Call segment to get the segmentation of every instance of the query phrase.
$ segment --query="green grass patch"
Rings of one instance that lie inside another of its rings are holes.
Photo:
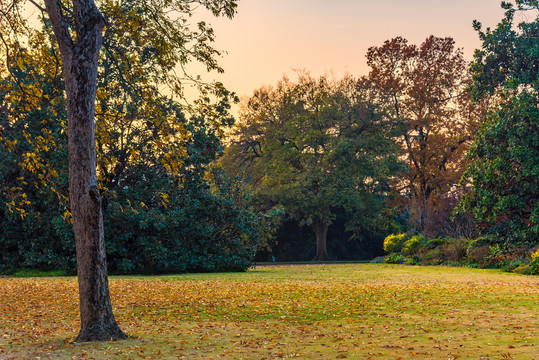
[[[277,359],[281,358],[330,359],[340,358],[363,359],[538,359],[539,278],[503,273],[499,271],[448,267],[420,267],[374,264],[349,264],[261,266],[243,273],[193,274],[144,277],[134,276],[112,277],[110,281],[112,301],[117,320],[130,338],[124,341],[96,344],[74,344],[73,340],[78,330],[78,309],[76,278],[0,278],[0,310],[3,321],[0,326],[0,358],[83,359]]]
[[[50,270],[28,269],[10,269],[0,272],[1,276],[2,275],[21,278],[28,277],[51,277],[66,276],[71,275],[67,271],[63,270]]]

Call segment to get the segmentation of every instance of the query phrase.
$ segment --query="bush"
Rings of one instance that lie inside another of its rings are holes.
[[[418,256],[413,256],[408,258],[407,258],[404,263],[404,264],[409,265],[420,265],[421,263],[421,262]]]
[[[435,249],[444,245],[450,239],[448,238],[435,238],[433,239],[429,239],[426,243],[424,247],[427,249]]]
[[[429,249],[425,246],[420,253],[419,255],[421,260],[422,265],[437,265],[441,264],[446,260],[444,254],[443,250],[439,247],[433,248],[434,249]]]
[[[528,275],[539,275],[539,248],[536,247],[536,249],[531,255],[531,259],[529,263],[527,264],[523,264],[512,271]]]
[[[457,262],[461,262],[466,256],[468,244],[464,240],[460,239],[451,239],[446,242],[442,247],[446,260]]]
[[[484,267],[488,256],[490,252],[490,246],[486,245],[485,245],[477,247],[473,247],[473,249],[470,245],[467,250],[467,257],[470,262],[478,265],[482,267]]]
[[[404,245],[407,238],[406,234],[394,234],[387,236],[384,240],[383,247],[385,251],[390,254],[393,253],[398,253],[402,250]]]
[[[226,177],[218,169],[206,175],[212,179],[205,181],[192,174],[193,179],[186,178],[181,186],[174,179],[165,177],[149,168],[142,167],[123,181],[132,185],[116,195],[104,213],[109,269],[115,273],[163,273],[241,271],[246,270],[251,264],[258,249],[264,242],[264,237],[271,232],[272,215],[265,216],[257,213],[253,210],[239,183]]]
[[[418,264],[427,265],[437,265],[444,264],[454,266],[460,266],[465,265],[484,268],[494,268],[509,272],[516,272],[524,274],[539,274],[539,246],[531,247],[530,243],[511,243],[502,238],[493,235],[480,237],[473,240],[457,239],[449,237],[443,238],[426,239],[423,235],[416,235],[406,239],[406,234],[389,235],[384,241],[384,249],[391,254],[375,262],[414,265]]]
[[[531,256],[531,262],[528,264],[529,274],[535,275],[539,275],[539,249],[537,249]]]
[[[384,262],[388,264],[402,264],[406,262],[406,259],[404,255],[400,254],[392,253],[385,258]]]
[[[412,236],[409,240],[405,241],[404,246],[402,251],[406,254],[409,255],[417,253],[417,252],[426,242],[426,238],[422,235],[414,235],[416,236]]]
[[[500,242],[500,240],[499,240],[495,237],[491,235],[489,236],[482,236],[474,239],[470,241],[468,246],[468,250],[478,247],[486,246],[490,246],[501,243]]]

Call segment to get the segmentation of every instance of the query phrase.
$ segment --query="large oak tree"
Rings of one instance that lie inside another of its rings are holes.
[[[300,73],[297,83],[285,78],[274,87],[267,87],[257,90],[244,104],[232,143],[227,150],[223,163],[226,168],[234,173],[239,172],[255,193],[258,200],[264,204],[283,206],[289,216],[311,226],[316,236],[316,252],[314,260],[328,260],[327,235],[329,225],[335,217],[335,210],[342,209],[353,212],[360,218],[359,222],[366,225],[378,214],[383,202],[381,195],[386,190],[387,177],[396,170],[395,148],[391,140],[392,124],[381,112],[369,81],[350,77],[335,81],[325,76],[316,79],[307,74]]]

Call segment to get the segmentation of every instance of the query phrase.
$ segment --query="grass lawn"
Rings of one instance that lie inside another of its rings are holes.
[[[373,264],[339,264],[259,267],[245,273],[201,274],[149,277],[111,277],[110,282],[112,300],[117,320],[130,339],[118,342],[77,344],[72,342],[79,329],[77,284],[75,277],[37,278],[0,278],[0,359],[274,359],[285,358],[332,359],[539,359],[539,277],[524,276],[494,271],[444,267],[420,267]]]

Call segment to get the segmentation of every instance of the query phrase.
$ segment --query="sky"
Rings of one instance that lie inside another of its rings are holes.
[[[369,47],[382,45],[384,41],[400,35],[413,44],[419,44],[429,36],[453,37],[457,47],[462,48],[466,59],[471,61],[474,49],[481,45],[476,32],[472,28],[473,19],[477,19],[486,27],[494,28],[504,15],[499,0],[386,0],[382,1],[352,0],[240,0],[237,14],[233,19],[215,18],[205,14],[197,14],[194,19],[201,15],[214,28],[216,37],[215,48],[226,51],[219,63],[226,70],[223,75],[207,74],[203,78],[220,80],[229,89],[241,96],[251,96],[254,90],[264,85],[276,84],[285,74],[293,78],[295,69],[305,69],[315,76],[331,74],[338,78],[347,73],[357,76],[367,75],[369,70],[365,56]]]

